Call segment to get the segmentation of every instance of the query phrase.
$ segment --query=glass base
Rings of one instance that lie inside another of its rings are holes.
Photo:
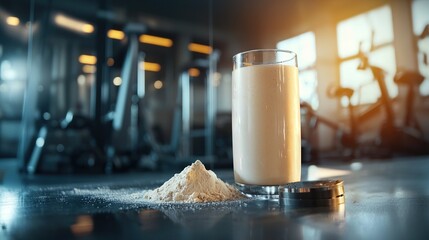
[[[245,195],[251,197],[266,198],[270,199],[273,198],[278,198],[278,189],[279,185],[251,185],[239,183],[236,182],[237,189]]]

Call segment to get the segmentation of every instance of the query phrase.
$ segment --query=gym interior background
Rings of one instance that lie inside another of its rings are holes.
[[[245,50],[263,48],[285,48],[299,53],[303,162],[336,161],[389,158],[400,155],[428,154],[429,150],[429,0],[351,0],[305,1],[211,0],[204,1],[102,0],[95,1],[75,0],[1,0],[0,5],[0,157],[17,161],[21,171],[35,173],[108,172],[143,169],[153,170],[188,164],[196,159],[221,167],[232,167],[231,112],[231,85],[232,55]]]

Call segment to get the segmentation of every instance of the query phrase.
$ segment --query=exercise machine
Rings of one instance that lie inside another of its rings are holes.
[[[320,116],[305,102],[301,103],[301,107],[304,112],[306,127],[308,129],[309,135],[304,140],[311,150],[311,159],[317,159],[319,156],[313,146],[317,141],[315,133],[319,124],[323,124],[336,132],[336,143],[337,155],[342,158],[351,159],[358,157],[388,157],[394,154],[425,154],[429,153],[429,142],[424,138],[424,134],[416,117],[414,109],[418,86],[423,82],[424,78],[419,72],[401,70],[396,72],[394,79],[395,84],[406,86],[407,90],[405,104],[405,116],[404,123],[401,127],[396,124],[396,115],[393,109],[392,102],[387,89],[385,80],[386,74],[385,70],[377,66],[370,64],[367,55],[362,51],[361,45],[358,55],[361,61],[358,67],[359,70],[370,70],[380,90],[380,99],[366,110],[358,114],[351,103],[351,98],[354,93],[354,89],[339,87],[334,87],[328,90],[328,96],[334,97],[340,99],[345,97],[347,101],[349,127],[346,128],[336,122]],[[359,141],[359,137],[362,133],[359,129],[358,124],[367,121],[381,112],[385,113],[383,123],[378,133],[377,141],[372,143],[364,143]],[[422,33],[421,37],[426,35]]]

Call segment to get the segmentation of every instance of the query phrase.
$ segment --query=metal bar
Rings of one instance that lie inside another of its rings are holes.
[[[216,111],[216,104],[214,80],[214,73],[216,69],[217,65],[217,61],[219,57],[218,51],[214,51],[209,57],[209,68],[206,87],[207,92],[206,122],[205,126],[206,132],[205,151],[205,155],[211,159],[214,155],[214,126]]]
[[[27,168],[27,172],[30,174],[34,174],[36,172],[37,168],[38,165],[41,158],[41,155],[43,151],[43,148],[45,144],[48,131],[46,126],[43,126],[39,131],[32,154],[31,155]]]
[[[107,22],[105,19],[99,18],[97,20],[97,33],[96,38],[97,46],[96,50],[97,54],[96,72],[95,91],[94,90],[95,96],[93,100],[94,102],[93,114],[94,118],[94,129],[97,146],[101,149],[104,149],[105,141],[108,139],[105,139],[103,128],[103,118],[104,112],[102,99],[103,97],[103,84],[106,80],[105,62],[106,56],[106,47]],[[99,10],[106,10],[106,0],[98,0]]]
[[[145,72],[144,68],[140,67],[138,67],[137,70],[137,94],[139,98],[143,98],[145,95]],[[145,58],[145,53],[141,52],[140,52],[138,56],[138,64],[141,63],[143,63]]]
[[[25,153],[28,147],[30,137],[28,137],[30,131],[29,130],[33,120],[31,116],[31,108],[35,103],[31,103],[32,95],[36,94],[35,88],[30,88],[30,84],[35,85],[34,81],[30,81],[29,79],[32,78],[32,69],[33,47],[33,42],[34,38],[33,31],[34,16],[35,8],[35,0],[31,0],[30,5],[29,31],[28,38],[27,63],[27,77],[26,88],[24,94],[21,125],[22,126],[21,131],[20,140],[18,148],[17,156],[19,163],[20,168],[24,168],[26,164]]]
[[[186,158],[190,156],[190,101],[190,77],[187,71],[184,71],[181,76],[180,81],[181,81],[182,101],[182,153],[181,151],[182,156]]]
[[[131,90],[131,81],[135,76],[134,74],[137,67],[138,55],[137,57],[138,47],[138,40],[136,35],[130,35],[130,44],[126,56],[124,64],[121,75],[122,83],[120,87],[118,92],[117,101],[115,109],[115,115],[113,121],[113,128],[118,131],[122,128],[124,124],[124,120],[127,110],[130,106]]]

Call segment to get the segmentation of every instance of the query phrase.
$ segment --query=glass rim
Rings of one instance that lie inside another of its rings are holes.
[[[286,60],[284,60],[276,62],[277,63],[287,62],[292,60],[295,58],[297,58],[297,54],[294,52],[290,50],[278,49],[252,49],[254,50],[249,50],[235,54],[232,58],[234,62],[238,56],[247,54],[251,53],[262,52],[269,52],[273,53],[280,52],[291,54],[293,55],[292,57]]]

